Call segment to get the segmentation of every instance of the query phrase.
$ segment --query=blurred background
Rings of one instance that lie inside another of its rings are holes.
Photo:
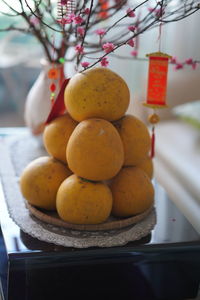
[[[0,127],[25,126],[24,115],[24,108],[26,101],[27,94],[37,78],[41,70],[40,61],[44,54],[40,45],[33,36],[19,32],[10,30],[5,32],[0,32]],[[144,108],[142,104],[146,96],[148,66],[148,62],[145,58],[147,53],[155,52],[158,48],[158,29],[153,29],[139,36],[139,46],[138,50],[140,59],[129,58],[129,59],[110,58],[110,63],[109,67],[118,73],[126,80],[131,92],[131,100],[129,112],[136,114],[146,123],[148,113],[148,109]],[[190,58],[198,61],[200,53],[200,40],[198,37],[198,29],[200,24],[199,11],[186,19],[181,21],[169,24],[163,27],[162,32],[161,50],[177,58],[180,62]],[[172,108],[178,104],[200,99],[200,87],[199,83],[200,73],[199,63],[194,71],[190,66],[186,66],[182,69],[175,71],[173,65],[169,65],[167,100],[169,108],[159,112],[162,121],[173,116],[172,112]],[[13,22],[13,18],[1,14],[0,19],[0,28],[4,28]],[[129,46],[122,47],[117,54],[130,55],[131,50]],[[74,74],[74,66],[67,62],[66,67],[68,77]],[[17,19],[16,21],[19,26],[24,26],[22,21]],[[175,4],[176,0],[171,2]]]

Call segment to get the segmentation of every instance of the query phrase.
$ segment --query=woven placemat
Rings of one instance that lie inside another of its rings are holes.
[[[26,202],[22,196],[19,186],[19,177],[22,171],[27,164],[34,159],[47,154],[42,146],[41,141],[39,141],[30,134],[25,134],[4,140],[0,145],[1,160],[0,163],[0,176],[8,209],[9,215],[13,220],[23,231],[40,240],[68,247],[84,248],[91,247],[108,247],[124,245],[131,241],[139,240],[150,233],[156,223],[156,215],[154,207],[141,221],[122,228],[116,229],[98,231],[76,230],[73,228],[66,228],[63,226],[58,226],[41,221],[30,213],[26,205]]]

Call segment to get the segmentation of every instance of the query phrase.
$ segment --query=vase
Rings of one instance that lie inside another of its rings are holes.
[[[55,95],[54,98],[55,99],[59,91],[61,85],[64,78],[63,69],[63,64],[58,64],[49,62],[45,59],[41,59],[41,65],[42,69],[38,77],[31,88],[26,98],[24,112],[24,118],[26,126],[28,127],[33,135],[41,135],[45,127],[45,123],[50,112],[52,107],[51,94],[50,87],[53,82],[56,88],[54,92]],[[58,75],[56,79],[49,79],[49,70],[53,68],[58,71]]]

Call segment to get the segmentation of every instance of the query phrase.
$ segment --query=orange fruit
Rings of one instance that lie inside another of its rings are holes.
[[[96,224],[104,222],[109,216],[111,211],[112,205],[112,195],[110,189],[104,184],[100,182],[90,182],[83,179],[75,175],[72,175],[65,180],[64,180],[58,190],[56,203],[57,211],[61,219],[68,222],[78,224]]]
[[[73,131],[78,123],[71,118],[69,114],[65,114],[65,115],[58,117],[51,122],[47,125],[46,126],[43,135],[43,140],[46,151],[53,157],[66,163],[66,147],[70,136]]]
[[[135,166],[141,163],[147,156],[150,149],[151,141],[150,135],[148,129],[144,123],[134,116],[130,115],[126,115],[119,120],[113,123],[114,125],[117,129],[121,137],[124,148],[124,165],[127,166]]]
[[[53,158],[44,156],[46,157],[41,157],[34,160],[25,167],[20,178],[20,186],[22,194],[27,201],[31,204],[35,206],[49,210],[55,210],[56,206],[56,194],[59,187],[63,180],[67,178],[72,172],[63,164],[57,160]]]
[[[72,172],[79,176],[89,180],[97,181],[106,180],[111,178],[117,174],[122,166],[124,159],[124,155],[122,142],[118,133],[114,126],[109,122],[105,120],[101,119],[90,119],[80,122],[77,126],[70,137],[68,143],[66,152],[68,165]]]
[[[142,169],[149,177],[151,180],[153,177],[153,160],[149,157],[148,157],[142,161],[137,167]]]
[[[154,194],[154,189],[151,181],[148,176],[144,171],[139,168],[135,167],[124,167],[111,182],[110,188],[112,192],[113,198],[113,204],[112,211],[113,215],[121,217],[126,217],[135,215],[139,214],[143,212],[147,209],[153,204]]]
[[[129,89],[124,79],[114,72],[107,68],[98,67],[91,69],[87,70],[81,73],[78,73],[71,78],[67,86],[66,85],[64,100],[68,111],[72,118],[80,122],[86,119],[91,118],[101,118],[110,121],[116,120],[122,117],[125,113],[129,105],[130,98],[130,94]]]

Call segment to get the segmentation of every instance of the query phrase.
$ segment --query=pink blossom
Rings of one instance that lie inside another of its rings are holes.
[[[113,43],[106,42],[108,43],[103,44],[103,48],[106,53],[109,53],[113,51],[115,47]]]
[[[57,22],[59,22],[59,23],[63,25],[72,23],[72,20],[68,18],[63,18]]]
[[[101,66],[106,67],[109,65],[109,62],[107,58],[105,56],[103,59],[102,57],[100,64],[101,62]]]
[[[134,30],[135,32],[136,26],[133,26],[132,24],[132,26],[128,26],[128,30],[133,32]]]
[[[83,54],[84,52],[84,47],[80,45],[76,45],[78,46],[75,46],[75,51],[80,54]]]
[[[148,7],[148,11],[151,12],[155,11],[154,10],[154,8]]]
[[[178,70],[183,68],[183,64],[181,63],[177,63],[175,67],[175,70]]]
[[[135,17],[135,14],[133,10],[130,9],[132,8],[128,8],[127,11],[126,11],[128,16],[131,17]]]
[[[132,47],[134,47],[135,44],[133,39],[131,39],[126,43]]]
[[[77,16],[75,16],[74,19],[75,24],[80,24],[84,22],[84,19],[79,15]]]
[[[90,9],[89,8],[85,8],[84,13],[84,14],[89,15],[90,13]]]
[[[98,35],[101,36],[105,34],[106,30],[102,29],[98,29],[94,32]]]
[[[132,50],[134,51],[130,51],[132,52],[130,53],[133,57],[137,57],[138,53],[138,51],[136,50]]]
[[[172,64],[176,64],[177,62],[177,58],[176,57],[172,57],[170,60],[171,65]]]
[[[165,12],[164,13],[164,9],[160,8],[159,9],[151,8],[149,6],[148,10],[149,12],[154,13],[155,13],[155,14],[157,17],[161,17]]]
[[[191,65],[193,64],[193,60],[194,59],[190,58],[186,60],[185,61],[186,64]]]
[[[80,36],[84,36],[85,30],[83,27],[79,27],[78,26],[77,31],[80,35]]]
[[[70,13],[72,14],[68,14],[70,15],[66,18],[62,18],[60,22],[59,20],[59,23],[64,24],[69,24],[73,22],[75,16],[74,13]]]
[[[70,13],[69,16],[70,19],[74,19],[75,15],[74,13]]]
[[[84,61],[86,62],[82,62],[81,65],[83,68],[87,68],[90,64],[91,63]]]

